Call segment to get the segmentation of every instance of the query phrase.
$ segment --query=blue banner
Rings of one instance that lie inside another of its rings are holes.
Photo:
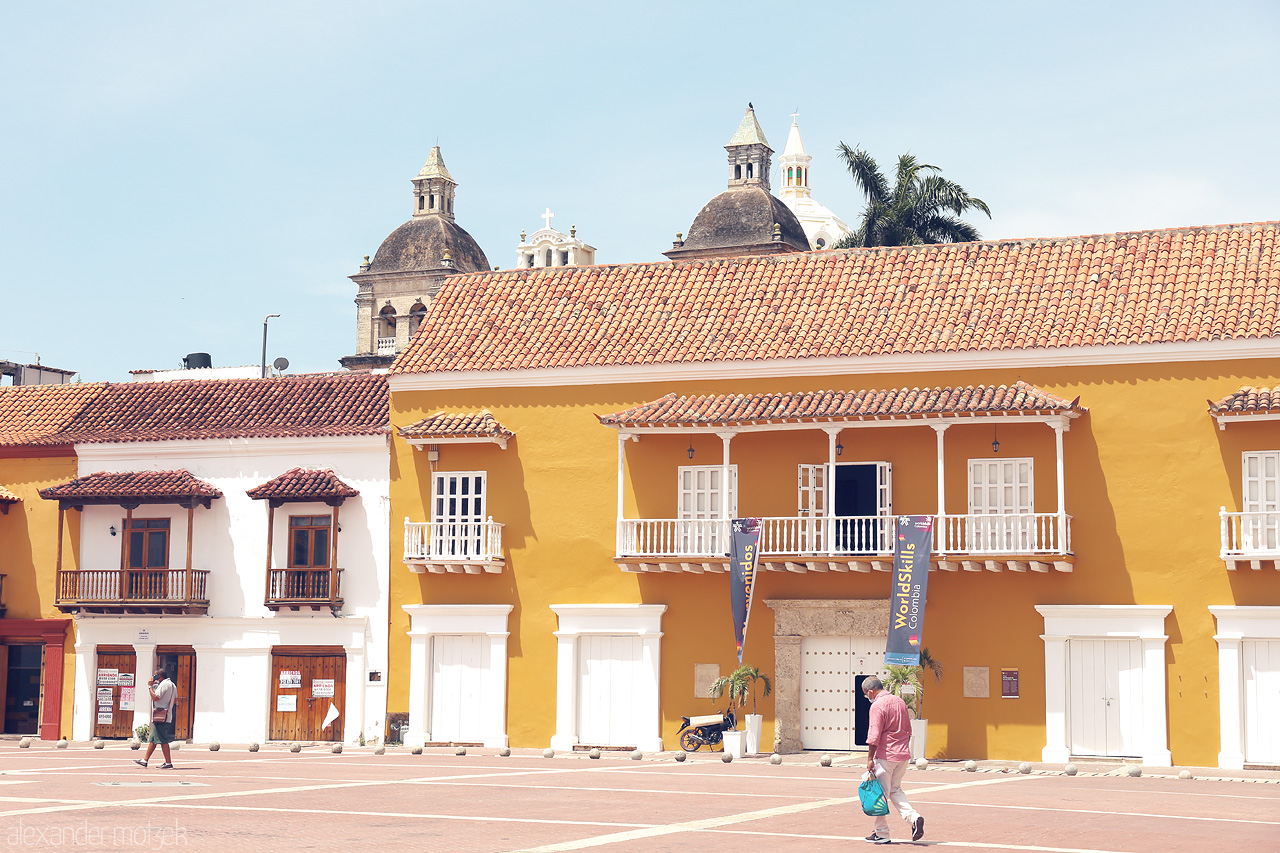
[[[738,662],[742,664],[743,648],[754,590],[754,577],[758,562],[758,547],[762,522],[761,518],[732,519],[729,573],[730,577],[731,609],[733,614]]]
[[[896,520],[894,562],[890,617],[885,659],[886,664],[919,667],[934,516],[901,516]]]

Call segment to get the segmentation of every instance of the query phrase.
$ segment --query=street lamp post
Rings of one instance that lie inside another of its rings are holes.
[[[263,329],[262,356],[261,359],[261,378],[266,378],[267,374],[266,360],[268,323],[269,319],[274,318],[278,318],[280,314],[269,314],[264,318]]]

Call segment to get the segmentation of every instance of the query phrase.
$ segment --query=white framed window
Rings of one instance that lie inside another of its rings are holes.
[[[728,549],[727,526],[721,520],[737,517],[737,465],[729,465],[729,486],[727,495],[722,483],[724,472],[722,465],[678,466],[677,538],[683,553],[718,553]],[[727,515],[722,511],[727,499]]]
[[[970,459],[968,467],[968,512],[971,517],[966,524],[967,541],[965,550],[992,553],[1024,553],[1037,550],[1034,508],[1034,460],[1028,456],[998,459]],[[986,519],[974,516],[993,516]]]
[[[1242,453],[1242,511],[1247,514],[1242,518],[1241,531],[1244,549],[1252,551],[1274,551],[1280,548],[1280,451],[1254,451]]]
[[[486,473],[482,471],[442,472],[434,475],[430,545],[431,555],[441,557],[461,557],[481,555],[484,551],[486,530],[487,495],[486,490]]]

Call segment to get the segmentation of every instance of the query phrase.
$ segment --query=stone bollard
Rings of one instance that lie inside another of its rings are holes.
[[[220,743],[216,741],[212,741],[208,747],[209,751],[215,752],[220,750]]]
[[[498,754],[501,757],[509,757],[511,754],[511,750],[508,746],[504,746],[499,749]]]
[[[1076,765],[1072,763],[1069,763],[1064,766],[1064,773],[1069,776],[1074,776],[1078,774],[1078,769]]]
[[[455,748],[455,755],[460,756],[464,756],[468,753],[465,747],[460,746]]]
[[[252,753],[258,752],[260,748],[260,744],[256,742],[251,742],[248,746],[248,751]]]
[[[170,745],[171,751],[177,751],[181,749],[181,742],[174,740]]]
[[[976,772],[977,768],[977,762],[973,760],[967,760],[964,764],[964,770],[967,772]]]
[[[1140,777],[1142,774],[1142,770],[1141,766],[1131,764],[1126,767],[1126,772],[1129,777]]]
[[[334,743],[330,750],[334,754],[341,754],[343,751],[343,743]]]
[[[914,763],[916,769],[921,770],[926,770],[928,766],[928,762],[926,758],[921,757],[916,759]]]
[[[555,758],[555,750],[551,747],[544,749],[543,754],[542,752],[544,758]]]
[[[1021,762],[1018,767],[1018,772],[1025,775],[1031,773],[1033,768],[1031,763],[1027,762]]]
[[[1182,769],[1178,774],[1177,778],[1185,780],[1192,779],[1194,778],[1192,773],[1186,769]]]
[[[106,744],[104,740],[98,740],[94,742],[93,747],[96,750],[100,750],[104,749]]]
[[[823,767],[830,767],[832,763],[832,757],[828,754],[824,754],[819,760],[819,765]]]
[[[55,749],[68,749],[68,741],[65,739],[60,739],[55,745]]]
[[[373,749],[373,754],[378,755],[383,755],[386,751],[385,746],[380,744]]]
[[[131,750],[138,750],[141,746],[141,742],[135,738],[130,740],[129,746]]]
[[[783,762],[782,755],[775,753],[770,756],[770,765],[781,765]]]
[[[677,762],[684,762],[687,758],[687,754],[682,751],[675,754],[674,759]]]
[[[727,764],[733,762],[733,755],[728,752],[723,752],[721,756],[722,762]]]
[[[26,749],[30,748],[32,743],[31,738],[27,737],[22,737],[19,742],[19,748]]]
[[[630,756],[632,760],[638,761],[642,760],[644,756],[642,752],[638,750],[633,751]]]
[[[411,748],[411,754],[415,755],[419,755],[423,754],[423,746],[415,746]]]
[[[290,746],[290,753],[299,753],[303,750],[300,744],[295,743]]]
[[[599,759],[601,756],[601,750],[598,748],[591,748],[588,753],[588,757],[591,759]]]

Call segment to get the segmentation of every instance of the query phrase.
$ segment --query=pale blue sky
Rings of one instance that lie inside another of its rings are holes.
[[[79,370],[85,380],[126,380],[130,369],[175,367],[186,352],[209,351],[217,365],[257,363],[263,314],[274,313],[269,358],[286,355],[298,371],[329,370],[355,349],[353,284],[346,278],[410,212],[410,183],[437,139],[458,186],[456,216],[497,266],[512,267],[519,231],[539,228],[545,206],[597,248],[600,263],[655,261],[726,181],[724,148],[749,101],[779,154],[794,110],[811,155],[813,196],[852,223],[863,205],[833,154],[838,141],[866,147],[887,168],[908,149],[989,203],[994,219],[973,219],[985,238],[1043,237],[1280,218],[1280,8],[1273,2],[1163,3],[734,3],[328,2],[44,2],[0,6],[0,229],[4,303],[0,318],[0,358],[24,362],[36,350],[45,364]]]

